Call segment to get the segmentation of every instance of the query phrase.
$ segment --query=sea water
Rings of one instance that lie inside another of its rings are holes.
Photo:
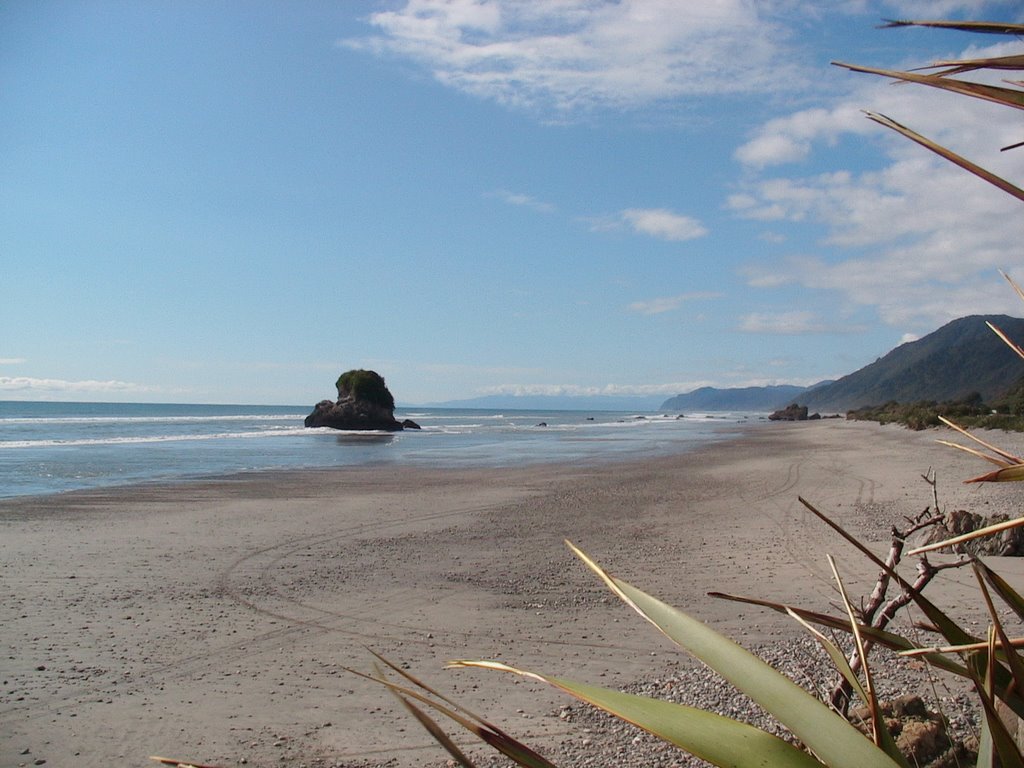
[[[764,415],[743,413],[717,414],[678,414],[570,411],[397,408],[395,418],[415,420],[423,429],[398,432],[346,432],[325,428],[307,429],[302,425],[310,407],[276,406],[26,402],[0,401],[0,498],[159,481],[178,481],[261,470],[367,466],[497,467],[556,462],[587,462],[658,455],[687,450],[728,435],[739,424],[755,424]]]

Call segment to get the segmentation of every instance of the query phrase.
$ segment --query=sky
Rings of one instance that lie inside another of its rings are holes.
[[[1024,282],[1024,218],[1018,201],[865,118],[863,109],[886,114],[1018,184],[1024,183],[1024,150],[999,151],[1024,139],[1017,110],[837,68],[831,60],[902,69],[943,59],[1024,53],[1022,40],[928,29],[878,29],[887,18],[950,18],[1024,22],[1024,6],[1010,1],[676,0],[425,0],[248,2],[217,0],[0,0],[0,399],[310,405],[331,396],[339,373],[356,367],[377,370],[401,404],[423,404],[495,394],[673,395],[704,386],[806,385],[844,375],[959,316],[1024,310],[998,269]]]

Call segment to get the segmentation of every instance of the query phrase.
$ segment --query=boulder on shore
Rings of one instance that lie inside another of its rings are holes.
[[[944,514],[943,523],[932,528],[923,537],[922,544],[935,543],[976,531],[983,528],[1006,522],[1010,519],[1008,515],[999,513],[990,516],[986,516],[964,510],[954,510]],[[1011,557],[1024,556],[1024,528],[1013,527],[991,535],[964,542],[955,548],[945,548],[939,551],[953,553],[961,550],[973,556],[988,555]]]
[[[793,403],[784,409],[778,410],[771,414],[768,418],[773,421],[801,421],[808,420],[808,407]]]
[[[374,371],[360,370],[351,370],[342,375],[337,381],[338,401],[324,400],[316,404],[311,414],[304,421],[305,427],[328,427],[341,430],[364,430],[401,431],[407,427],[393,417],[394,400],[382,377]],[[417,428],[410,421],[409,428]]]

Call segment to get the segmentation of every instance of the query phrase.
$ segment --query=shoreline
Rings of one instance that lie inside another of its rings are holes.
[[[487,414],[480,423],[470,423],[450,414],[429,416],[425,429],[401,433],[295,428],[278,429],[277,414],[253,415],[255,427],[251,432],[225,431],[221,421],[240,418],[234,414],[184,418],[187,428],[172,426],[137,431],[137,426],[119,427],[117,433],[94,438],[82,431],[92,429],[90,417],[72,418],[74,429],[69,435],[27,427],[30,432],[0,443],[0,501],[95,490],[129,489],[133,487],[212,481],[269,472],[304,472],[359,467],[378,471],[389,467],[506,469],[554,463],[574,465],[638,460],[652,453],[670,456],[755,426],[748,418],[689,420],[682,429],[619,430],[623,417],[608,412],[609,421],[583,420],[582,411],[523,412],[519,415]],[[632,418],[630,426],[645,426],[670,420],[662,416]],[[548,412],[555,418],[550,429],[537,430],[534,421]],[[163,423],[160,415],[140,418],[142,424]],[[48,424],[48,419],[25,420],[25,424]],[[133,417],[115,417],[114,421],[133,422]],[[147,447],[135,451],[136,443]]]
[[[804,510],[800,495],[884,552],[891,525],[931,504],[931,490],[919,476],[935,467],[942,506],[1020,515],[1019,495],[1011,486],[962,486],[960,481],[984,471],[982,461],[934,443],[936,435],[860,422],[821,421],[749,429],[691,451],[644,460],[481,469],[404,467],[261,471],[221,478],[0,500],[0,571],[3,585],[0,638],[6,650],[0,704],[0,765],[99,766],[111,761],[142,765],[150,753],[223,765],[445,765],[445,755],[384,690],[341,669],[372,670],[368,645],[542,750],[586,737],[556,714],[568,699],[541,686],[491,673],[441,670],[452,658],[489,658],[615,687],[690,663],[660,635],[618,602],[568,552],[561,540],[569,538],[615,574],[695,615],[748,646],[793,638],[801,632],[786,618],[708,598],[708,590],[750,594],[828,611],[833,594],[824,553],[835,553],[853,594],[870,592],[875,574]],[[970,599],[956,575],[936,586],[957,605]],[[1021,570],[1006,560],[1012,578]]]

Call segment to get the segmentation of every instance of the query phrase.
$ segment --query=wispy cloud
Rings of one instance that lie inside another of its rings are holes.
[[[672,241],[684,241],[699,238],[708,234],[708,230],[696,219],[664,209],[627,209],[622,212],[622,217],[636,232],[657,238]]]
[[[806,334],[837,333],[853,333],[862,329],[857,326],[840,326],[832,322],[825,322],[813,312],[799,309],[789,312],[752,312],[741,317],[737,329],[743,333],[760,334],[767,334],[775,336],[796,336]]]
[[[497,198],[510,205],[528,208],[541,213],[553,213],[557,209],[554,205],[540,200],[528,194],[513,192],[505,190],[497,190],[486,194],[487,197]]]
[[[601,386],[593,386],[574,384],[506,384],[479,389],[480,395],[505,395],[519,397],[538,396],[585,397],[644,396],[648,395],[669,396],[687,393],[703,387],[735,388],[771,386],[782,384],[794,384],[798,386],[809,386],[818,382],[820,378],[795,379],[789,374],[781,378],[771,377],[727,374],[723,380],[708,379],[670,382],[657,384],[608,384]]]
[[[608,0],[561,0],[541,3],[512,0],[408,0],[403,7],[373,14],[368,19],[378,34],[338,41],[348,48],[409,58],[425,66],[441,84],[510,106],[553,108],[563,114],[606,107],[627,109],[683,97],[773,92],[792,87],[801,79],[786,51],[787,31],[773,21],[776,2],[747,3],[729,2],[680,3],[670,0],[619,3]]]
[[[754,137],[736,150],[735,157],[743,164],[757,168],[761,168],[803,160],[810,154],[813,144],[820,141],[833,142],[842,134],[868,134],[871,130],[871,124],[865,120],[860,108],[851,103],[842,103],[831,109],[817,108],[808,109],[785,117],[772,120],[761,126]]]
[[[684,303],[695,300],[719,298],[722,294],[711,292],[691,292],[669,297],[660,297],[633,302],[626,307],[629,311],[645,315],[654,315],[674,311],[680,308]]]
[[[865,117],[864,109],[889,115],[940,142],[963,149],[965,154],[976,155],[979,149],[990,146],[997,147],[1012,143],[1018,122],[1012,110],[940,92],[934,89],[904,85],[896,88],[886,79],[856,73],[845,73],[850,83],[841,98],[828,105],[812,107],[769,120],[753,129],[749,140],[736,149],[734,156],[742,164],[757,169],[788,164],[805,159],[818,146],[832,147],[851,135],[861,142],[864,137],[891,137],[890,146],[910,147],[905,139],[898,139]],[[969,48],[961,53],[964,58],[1019,55],[1024,47],[1019,41],[1000,43],[983,48]],[[999,84],[999,75],[975,73],[971,79]],[[1013,158],[1001,157],[994,157],[995,162],[1013,164]],[[922,61],[895,65],[911,67],[928,62]],[[885,66],[885,62],[857,62]]]
[[[158,388],[134,383],[115,380],[72,380],[26,377],[0,377],[0,392],[26,392],[24,391],[47,393],[107,393],[111,392],[132,393],[155,392]]]
[[[663,240],[680,242],[699,238],[708,235],[707,229],[698,219],[663,208],[646,209],[642,208],[632,208],[623,210],[613,215],[595,218],[584,219],[592,231],[598,232],[628,229],[636,233]]]
[[[700,387],[711,385],[706,381],[692,381],[657,384],[608,384],[601,386],[592,386],[573,384],[506,384],[483,388],[480,392],[485,395],[538,396],[564,396],[577,397],[664,395],[673,395]]]
[[[18,365],[26,363],[26,358],[16,357],[12,357],[10,358],[0,358],[0,365]]]
[[[1017,0],[888,0],[887,5],[899,11],[902,18],[906,17],[919,18],[942,18],[955,13],[967,13],[970,18],[974,18],[988,6],[1003,4],[1010,5]]]

